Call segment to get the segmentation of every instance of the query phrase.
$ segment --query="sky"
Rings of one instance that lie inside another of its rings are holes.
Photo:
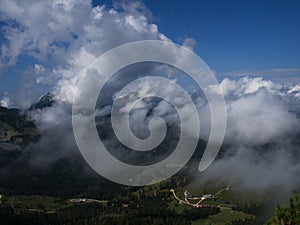
[[[193,38],[196,42],[194,47],[195,51],[200,57],[204,59],[211,68],[219,73],[227,73],[235,71],[253,71],[270,69],[275,68],[300,68],[300,16],[299,12],[300,8],[300,1],[256,1],[239,1],[203,0],[167,1],[151,0],[145,0],[144,3],[152,14],[152,20],[157,23],[160,30],[171,38],[174,42],[181,43],[184,38]],[[107,0],[106,4],[111,5],[111,2]],[[94,1],[101,3],[102,1]]]
[[[277,79],[299,81],[300,73],[300,13],[300,1],[238,1],[202,0],[170,1],[144,0],[145,7],[143,11],[150,22],[158,26],[159,31],[176,43],[181,44],[187,40],[194,50],[208,65],[216,74],[219,81],[228,76],[237,77],[248,75],[253,76],[260,76]],[[24,77],[23,71],[28,69],[28,65],[39,61],[34,58],[20,54],[15,65],[2,68],[0,72],[0,91],[2,95],[6,92],[13,92],[21,88]],[[94,0],[93,6],[105,4],[108,8],[113,7],[121,11],[120,2],[127,1]],[[1,34],[5,24],[1,19]],[[4,43],[3,35],[1,35],[0,42]],[[40,86],[43,91],[48,88]]]

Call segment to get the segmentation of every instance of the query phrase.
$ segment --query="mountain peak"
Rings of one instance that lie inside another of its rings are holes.
[[[47,94],[41,97],[40,97],[39,101],[35,103],[30,106],[29,111],[32,111],[37,109],[41,109],[45,108],[50,107],[55,103],[54,96],[53,94],[49,93],[47,93]]]

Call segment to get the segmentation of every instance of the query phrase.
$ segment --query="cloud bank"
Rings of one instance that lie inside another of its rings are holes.
[[[27,65],[32,67],[22,72],[27,75],[27,80],[41,84],[48,85],[60,100],[64,101],[71,102],[76,85],[78,72],[92,62],[103,53],[121,44],[133,41],[148,39],[168,40],[165,35],[159,32],[157,25],[151,23],[144,13],[146,13],[146,7],[140,2],[129,2],[122,4],[118,4],[119,12],[112,8],[108,8],[104,5],[100,6],[92,7],[91,1],[87,0],[77,1],[14,1],[5,0],[1,4],[0,12],[3,25],[1,32],[3,34],[4,40],[1,46],[1,67],[4,68],[15,66],[19,66],[19,61],[26,61]],[[15,104],[23,106],[16,98]]]
[[[148,9],[140,2],[125,2],[119,3],[113,8],[109,8],[105,5],[93,7],[89,0],[74,1],[57,0],[53,1],[21,1],[3,0],[0,8],[2,24],[1,33],[4,38],[1,47],[1,69],[12,68],[22,68],[20,76],[25,77],[24,84],[25,91],[28,83],[33,82],[30,92],[23,91],[21,95],[16,94],[11,96],[6,93],[1,100],[1,106],[11,106],[28,107],[40,92],[35,92],[37,86],[43,85],[50,89],[57,102],[52,107],[31,112],[30,117],[35,120],[42,137],[39,142],[28,147],[36,152],[43,151],[33,157],[32,161],[36,164],[45,164],[66,156],[77,150],[72,131],[70,106],[81,74],[79,72],[106,51],[126,42],[149,39],[170,40],[163,34],[159,32],[157,25],[151,22]],[[216,178],[221,177],[230,180],[237,180],[242,185],[251,188],[267,189],[275,186],[290,191],[300,187],[299,174],[300,169],[299,150],[299,143],[300,83],[291,85],[282,84],[259,77],[243,77],[235,80],[226,78],[220,83],[227,105],[227,115],[228,123],[224,143],[225,152],[223,157],[214,163],[205,175]],[[201,125],[201,138],[206,140],[209,134],[210,124],[210,113],[207,104],[198,90],[191,88],[190,92],[194,101],[199,105],[198,109]],[[115,96],[114,90],[128,81],[116,79],[112,80],[104,99],[107,99],[97,112],[99,116],[109,116],[111,108],[110,103]],[[147,136],[147,133],[139,133],[139,129],[144,129],[147,124],[149,105],[143,103],[138,105],[132,115],[133,121],[143,121],[137,126],[133,126],[133,130],[141,136]],[[159,102],[152,107],[153,115],[164,116],[171,123],[178,120],[173,108],[164,102]],[[135,67],[134,71],[127,70],[126,74],[137,73],[143,74],[153,70],[152,66]],[[151,85],[141,87],[142,96],[151,91]],[[191,39],[186,39],[183,44],[192,47],[195,42]],[[19,65],[23,60],[28,64],[25,69]],[[168,76],[172,77],[171,70],[165,70]],[[211,94],[215,92],[215,87],[210,87]],[[174,95],[179,102],[180,97]],[[285,71],[277,70],[281,74]],[[295,70],[289,72],[299,72]]]
[[[272,81],[261,78],[255,78],[245,77],[237,80],[224,79],[220,84],[226,100],[228,121],[224,143],[224,150],[223,157],[215,162],[206,172],[204,176],[211,178],[224,179],[230,182],[234,181],[236,185],[248,190],[259,192],[263,191],[278,190],[279,187],[282,192],[278,195],[284,195],[299,190],[300,185],[299,176],[300,166],[299,153],[300,127],[298,85],[289,87]]]

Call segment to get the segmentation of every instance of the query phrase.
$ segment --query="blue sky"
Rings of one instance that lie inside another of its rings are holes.
[[[300,67],[300,1],[222,1],[210,0],[199,1],[193,0],[177,1],[173,1],[168,4],[159,4],[159,0],[150,0],[144,2],[149,8],[162,31],[168,35],[175,41],[180,41],[180,39],[187,37],[191,37],[195,39],[197,43],[194,50],[208,63],[211,68],[221,73],[225,72],[251,70],[260,70],[274,68],[281,68]]]
[[[170,1],[170,4],[159,4],[159,0],[150,0],[144,2],[149,8],[162,31],[168,35],[175,41],[180,41],[180,39],[187,37],[193,37],[197,42],[195,50],[209,65],[212,68],[219,72],[241,71],[248,70],[260,70],[274,68],[281,68],[300,67],[300,1],[218,1],[214,0],[210,1],[206,0],[202,1],[191,0],[181,1]]]
[[[196,40],[195,50],[208,64],[211,68],[220,73],[224,73],[236,71],[250,71],[263,70],[275,68],[300,68],[300,1],[239,1],[203,0],[199,1],[195,0],[175,1],[145,0],[144,2],[152,14],[154,22],[158,24],[160,31],[168,36],[175,42],[180,43],[185,38],[190,37]],[[111,5],[111,1],[94,1],[101,3],[105,2],[106,4]]]

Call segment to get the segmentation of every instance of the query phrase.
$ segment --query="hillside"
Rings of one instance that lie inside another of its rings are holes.
[[[17,109],[9,109],[4,107],[0,107],[0,148],[5,148],[5,146],[13,146],[11,145],[21,146],[29,143],[37,139],[38,135],[37,133],[35,124],[33,122],[26,119],[25,115],[22,115],[20,111]]]

